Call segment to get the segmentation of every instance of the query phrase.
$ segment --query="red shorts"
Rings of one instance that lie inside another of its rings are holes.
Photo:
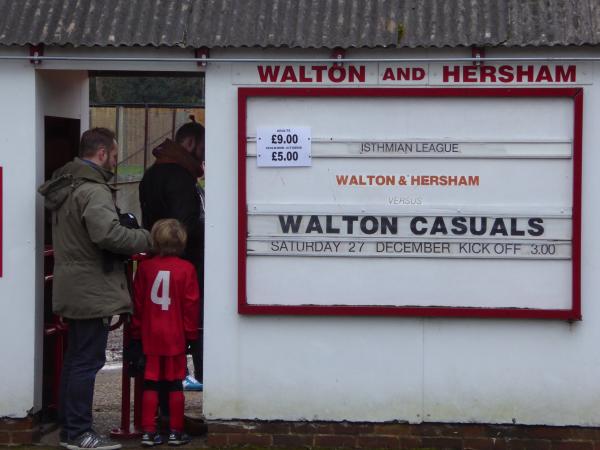
[[[146,355],[146,360],[144,376],[145,380],[159,381],[163,380],[172,381],[183,380],[186,375],[187,360],[186,355],[183,353],[175,356],[162,356]]]

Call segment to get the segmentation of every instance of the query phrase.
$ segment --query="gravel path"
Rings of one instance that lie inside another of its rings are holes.
[[[122,360],[122,354],[123,348],[122,344],[123,340],[123,328],[121,327],[116,330],[110,332],[109,334],[106,354],[107,364],[120,363]]]

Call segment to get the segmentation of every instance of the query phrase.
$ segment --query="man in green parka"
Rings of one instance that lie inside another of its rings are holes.
[[[110,318],[115,315],[132,312],[132,307],[124,267],[124,256],[149,250],[151,246],[149,233],[142,229],[134,229],[121,225],[114,200],[114,188],[108,184],[115,170],[118,151],[114,133],[106,128],[95,128],[82,133],[79,156],[55,172],[50,180],[40,187],[39,191],[45,198],[46,207],[52,211],[52,233],[55,258],[53,288],[53,312],[68,321],[68,347],[62,371],[60,396],[61,444],[71,450],[90,448],[105,450],[118,449],[121,445],[99,436],[92,430],[92,408],[95,376],[104,364]]]

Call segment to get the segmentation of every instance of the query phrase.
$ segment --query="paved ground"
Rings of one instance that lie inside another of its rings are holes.
[[[107,351],[107,365],[99,372],[96,383],[94,403],[94,428],[99,434],[109,435],[112,430],[118,428],[121,422],[121,385],[122,333],[118,330],[110,333]],[[202,392],[185,392],[186,402],[186,426],[190,432],[199,433],[202,427]],[[58,430],[53,430],[42,438],[41,445],[52,446],[58,446]],[[185,447],[205,447],[205,436],[193,436],[193,442]],[[121,441],[125,447],[139,447],[139,439]],[[192,370],[191,360],[188,360],[189,366]],[[133,394],[131,402],[133,408]],[[133,409],[131,415],[133,421]]]

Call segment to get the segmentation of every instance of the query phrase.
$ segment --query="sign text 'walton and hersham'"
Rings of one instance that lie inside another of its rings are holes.
[[[578,67],[574,65],[551,64],[501,65],[459,65],[453,64],[414,66],[406,66],[383,64],[378,65],[376,80],[366,64],[327,65],[323,64],[274,64],[256,66],[259,83],[282,84],[380,84],[401,83],[440,84],[558,84],[571,84],[581,82],[578,78]]]

